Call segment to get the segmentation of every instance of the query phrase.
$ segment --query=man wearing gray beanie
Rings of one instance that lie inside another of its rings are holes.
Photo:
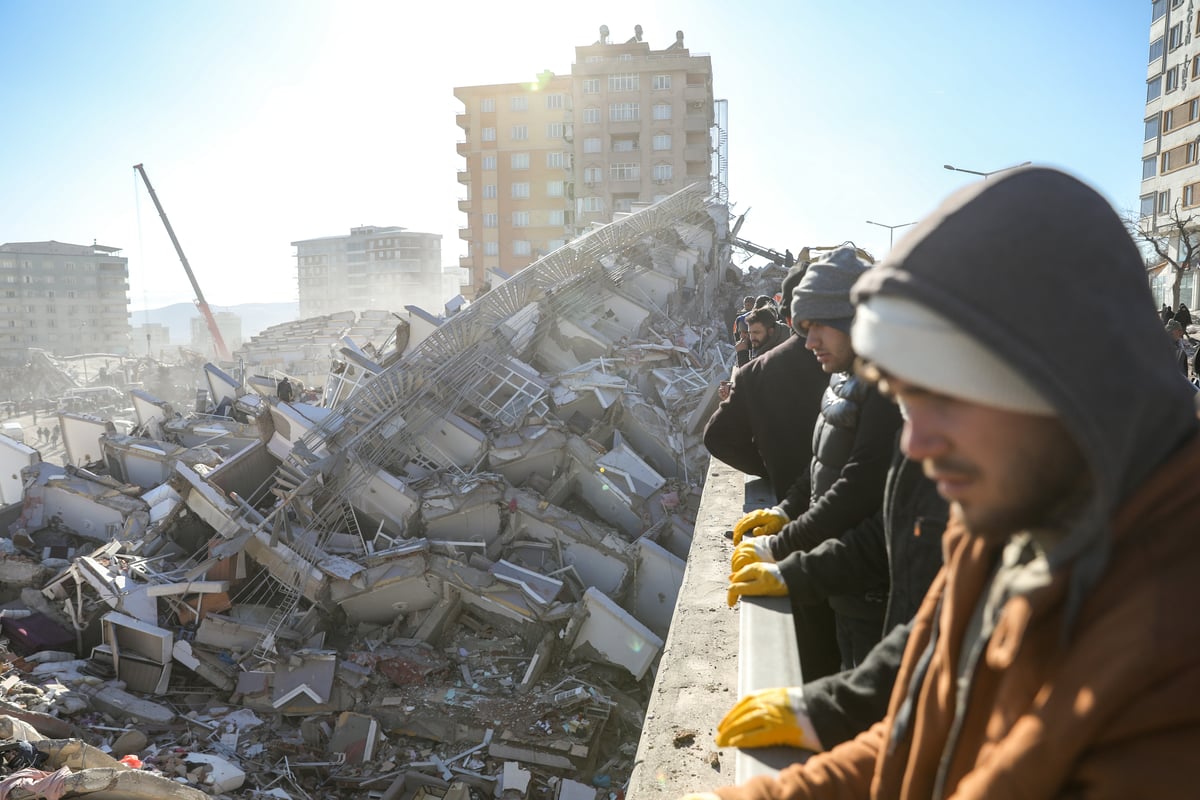
[[[777,595],[787,594],[786,579],[777,563],[793,552],[807,552],[828,539],[839,537],[880,510],[887,472],[892,460],[900,418],[898,411],[867,381],[853,375],[855,356],[849,334],[855,310],[850,301],[851,287],[869,268],[848,245],[811,264],[791,296],[792,324],[806,337],[805,345],[831,379],[822,401],[821,414],[813,431],[813,458],[808,481],[797,481],[782,504],[748,513],[735,526],[735,549],[729,596],[730,606],[743,594],[764,594],[763,583],[770,583]],[[882,637],[886,590],[865,595],[831,596],[828,605],[808,605],[795,619],[802,669],[807,680],[856,666]],[[835,622],[835,643],[825,634],[831,612]]]

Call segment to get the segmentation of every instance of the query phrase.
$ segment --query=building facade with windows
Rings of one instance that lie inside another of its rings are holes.
[[[630,40],[614,41],[604,26],[596,43],[577,47],[570,75],[541,74],[533,83],[457,87],[454,94],[465,106],[457,121],[466,134],[457,146],[466,163],[457,178],[467,189],[458,207],[467,214],[467,225],[459,230],[469,250],[459,263],[467,272],[470,294],[482,288],[487,270],[495,267],[510,275],[562,245],[594,222],[610,222],[614,213],[631,211],[636,203],[651,203],[695,182],[712,182],[714,103],[711,57],[687,50],[680,31],[670,46],[657,51],[643,40],[639,25]]]
[[[1152,0],[1146,87],[1145,138],[1142,162],[1142,177],[1138,212],[1144,228],[1169,234],[1175,220],[1196,216],[1198,230],[1195,236],[1200,237],[1200,98],[1200,17],[1189,0]],[[1168,263],[1151,269],[1151,285],[1157,304],[1170,303],[1174,276]],[[1197,288],[1192,271],[1184,272],[1179,299],[1193,309],[1197,304]],[[1181,243],[1179,235],[1171,234],[1170,248],[1178,254]]]
[[[120,255],[122,249],[94,244],[90,246],[44,241],[0,244],[0,363],[23,364],[31,347],[61,355],[96,353],[127,354],[130,349],[128,259]]]
[[[408,231],[401,227],[362,226],[350,229],[350,235],[325,237],[291,242],[296,249],[300,317],[304,318],[346,311],[387,310],[398,311],[410,304],[437,311],[447,299],[441,257],[441,235]]]

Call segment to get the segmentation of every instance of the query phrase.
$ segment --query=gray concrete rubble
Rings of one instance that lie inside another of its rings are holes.
[[[340,314],[269,328],[245,348],[246,375],[203,364],[196,379],[204,388],[191,411],[139,387],[127,393],[134,428],[126,434],[103,416],[61,411],[66,466],[43,462],[36,447],[0,446],[6,539],[0,539],[3,638],[0,712],[39,749],[87,748],[71,786],[96,796],[399,797],[612,797],[628,776],[644,710],[679,590],[707,462],[696,417],[708,415],[733,354],[715,306],[729,299],[725,212],[695,186],[587,233],[512,277],[495,276],[490,290],[446,320],[411,306],[393,313]]]

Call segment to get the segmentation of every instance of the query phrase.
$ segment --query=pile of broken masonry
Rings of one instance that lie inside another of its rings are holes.
[[[19,482],[21,501],[6,508],[0,560],[5,644],[0,682],[0,796],[239,797],[616,798],[629,775],[650,687],[680,586],[707,457],[699,437],[733,357],[715,306],[727,300],[726,212],[694,187],[586,234],[502,283],[447,321],[379,346],[347,338],[335,352],[322,404],[286,402],[272,393],[277,375],[239,381],[212,364],[204,367],[208,412],[183,414],[139,388],[130,392],[139,427],[121,436],[107,419],[60,413],[67,465],[51,465],[25,444],[0,442],[0,468]]]

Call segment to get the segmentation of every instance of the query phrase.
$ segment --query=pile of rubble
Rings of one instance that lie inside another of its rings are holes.
[[[22,501],[5,509],[0,576],[5,669],[0,687],[0,724],[12,727],[10,771],[24,766],[40,777],[65,765],[75,792],[117,796],[426,797],[529,797],[581,800],[618,796],[632,766],[644,709],[683,573],[707,458],[699,437],[734,356],[714,308],[729,269],[724,208],[711,206],[699,186],[587,233],[504,282],[439,326],[398,326],[378,348],[341,340],[319,402],[300,402],[272,380],[237,380],[211,364],[203,369],[211,404],[207,414],[183,414],[142,389],[130,392],[138,428],[124,436],[105,418],[60,413],[67,464],[53,466],[24,444],[0,440],[0,474],[19,476]]]

